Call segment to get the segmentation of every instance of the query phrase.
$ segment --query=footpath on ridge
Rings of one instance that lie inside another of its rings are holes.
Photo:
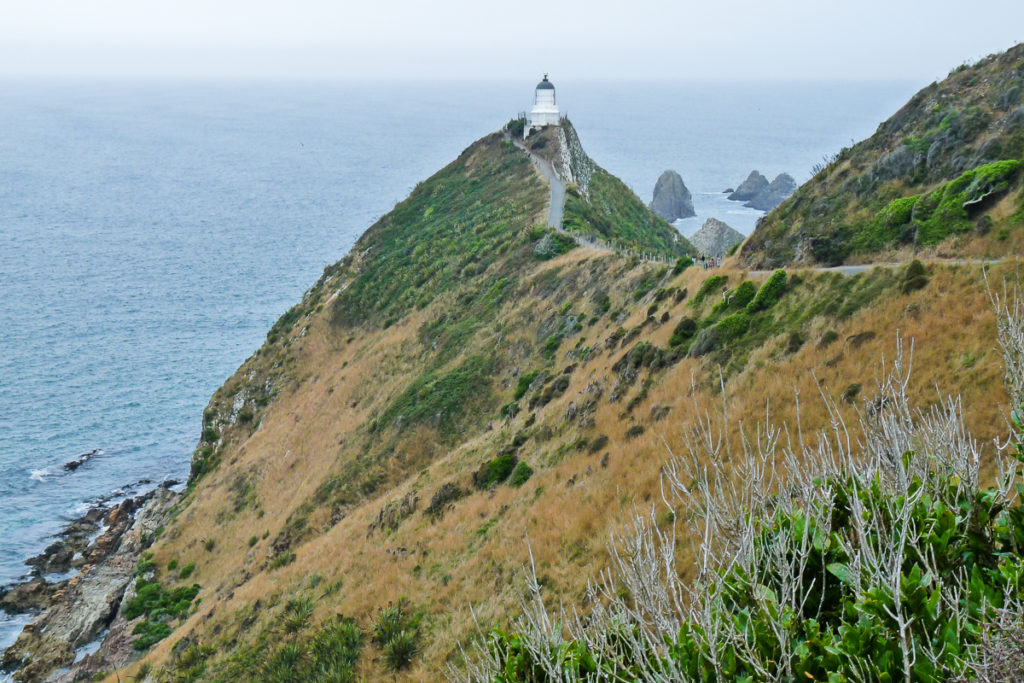
[[[582,246],[613,253],[619,251],[611,247],[591,240],[575,233],[570,233],[563,228],[563,221],[566,196],[566,187],[565,182],[549,163],[531,151],[521,141],[514,139],[506,130],[505,135],[506,139],[511,141],[520,149],[526,153],[548,182],[550,189],[550,194],[547,226],[569,236]]]

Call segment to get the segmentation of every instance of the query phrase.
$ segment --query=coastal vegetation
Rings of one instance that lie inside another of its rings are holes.
[[[1001,384],[1002,357],[992,343],[1006,316],[994,316],[979,264],[910,260],[849,274],[805,268],[784,259],[764,271],[693,268],[685,241],[669,243],[643,203],[599,170],[568,191],[565,233],[543,227],[549,191],[524,152],[497,133],[480,140],[373,225],[347,258],[331,266],[209,402],[187,492],[147,555],[146,593],[161,596],[183,588],[182,570],[201,587],[178,617],[157,619],[172,629],[117,675],[151,680],[435,680],[441,675],[492,680],[574,680],[588,675],[769,680],[776,666],[795,678],[969,674],[1000,635],[995,627],[1020,595],[1016,482],[1005,478],[1020,451],[996,452],[994,438],[1006,439],[1007,408],[1022,401]],[[1022,174],[993,158],[897,194],[876,188],[862,196],[868,217],[927,222],[985,183],[1011,197]],[[885,357],[890,379],[878,383],[871,359]],[[1012,273],[1012,265],[994,264],[990,282]],[[935,386],[947,387],[958,399],[936,397]],[[543,150],[553,153],[558,137],[550,131]]]
[[[1024,46],[1020,45],[952,72],[947,79],[924,88],[869,138],[840,151],[815,168],[813,178],[770,214],[739,251],[740,261],[748,266],[773,267],[794,262],[826,264],[905,258],[908,252],[979,258],[996,257],[1024,244],[1020,228],[1024,223],[1024,181],[1019,170],[1024,153]]]

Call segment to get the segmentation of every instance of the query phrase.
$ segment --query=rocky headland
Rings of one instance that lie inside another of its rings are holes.
[[[26,626],[16,642],[0,657],[0,670],[11,672],[17,682],[89,680],[96,672],[126,663],[133,652],[131,633],[135,623],[129,623],[121,613],[120,607],[133,593],[132,581],[140,555],[156,538],[157,530],[169,520],[170,509],[180,498],[169,482],[148,493],[113,504],[94,507],[72,522],[45,551],[26,562],[33,568],[29,578],[21,583],[0,589],[0,609],[13,613],[38,612],[37,616]],[[106,635],[98,652],[76,660],[76,650],[96,641],[105,631]]]
[[[652,200],[649,207],[654,213],[670,222],[681,218],[691,217],[695,215],[691,194],[685,185],[679,173],[673,170],[666,170],[659,178],[654,188]]]

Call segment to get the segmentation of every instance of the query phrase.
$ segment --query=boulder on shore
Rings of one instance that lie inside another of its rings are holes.
[[[704,255],[716,258],[725,256],[732,247],[745,239],[744,235],[716,218],[708,218],[703,225],[694,235],[689,238],[690,242]]]
[[[680,218],[690,217],[696,215],[693,206],[691,194],[685,185],[681,177],[676,171],[666,170],[659,178],[654,188],[652,200],[649,207],[654,213],[670,222]]]
[[[792,194],[797,189],[797,185],[794,179],[788,174],[782,173],[775,178],[763,191],[759,193],[749,201],[745,203],[745,206],[765,211],[769,211],[781,203]]]
[[[748,201],[752,199],[769,186],[769,181],[761,174],[757,170],[753,170],[743,182],[729,195],[728,199],[735,201]]]

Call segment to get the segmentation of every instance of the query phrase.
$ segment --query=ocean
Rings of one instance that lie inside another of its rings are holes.
[[[116,82],[0,81],[0,586],[26,575],[25,558],[41,551],[61,527],[101,496],[144,490],[166,479],[185,480],[203,409],[214,390],[260,345],[269,327],[380,216],[468,145],[531,105],[534,81],[521,82]],[[727,201],[721,191],[739,184],[753,168],[771,178],[784,171],[803,183],[816,161],[869,134],[925,83],[887,82],[823,83],[562,83],[553,75],[560,107],[571,117],[589,154],[649,202],[655,180],[666,168],[679,171],[693,194],[697,217],[676,224],[688,236],[712,215],[748,234],[761,213]],[[0,614],[0,650],[12,643],[25,618]],[[72,473],[63,464],[95,449],[98,454]]]

